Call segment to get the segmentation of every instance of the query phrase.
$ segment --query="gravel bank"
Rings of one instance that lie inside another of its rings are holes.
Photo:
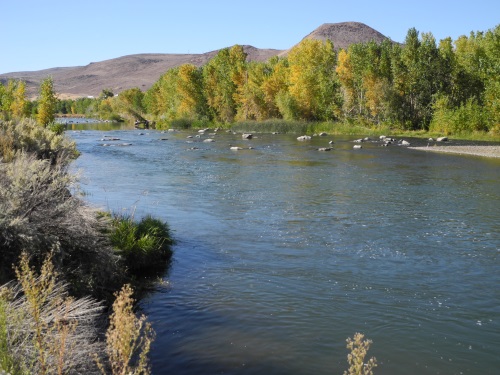
[[[487,157],[500,158],[500,146],[476,146],[472,145],[466,146],[453,146],[440,146],[418,147],[409,147],[412,149],[425,151],[461,154],[480,156]]]

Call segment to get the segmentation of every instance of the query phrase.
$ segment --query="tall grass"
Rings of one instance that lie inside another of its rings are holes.
[[[171,236],[169,227],[167,223],[150,216],[147,216],[136,222],[133,216],[115,215],[112,219],[112,227],[110,235],[111,242],[118,254],[122,257],[127,268],[133,275],[142,275],[151,272],[164,270],[166,264],[172,255],[172,251],[171,247],[174,242]]]

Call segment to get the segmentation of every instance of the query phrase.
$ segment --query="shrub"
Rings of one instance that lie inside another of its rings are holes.
[[[58,135],[60,135],[64,133],[65,128],[64,124],[54,122],[48,125],[48,129]]]
[[[26,249],[34,262],[40,265],[47,254],[47,249],[53,249],[55,266],[57,270],[71,285],[72,292],[81,295],[90,294],[97,298],[111,297],[113,292],[123,283],[117,267],[118,258],[114,253],[108,240],[103,233],[109,222],[97,217],[96,211],[86,206],[83,201],[70,194],[70,189],[75,183],[75,177],[67,173],[67,166],[65,162],[53,165],[47,160],[38,160],[36,156],[20,152],[11,163],[0,164],[0,244],[2,248],[2,256],[0,260],[0,282],[5,282],[13,278],[11,265],[16,262],[22,251]]]
[[[171,246],[173,243],[167,223],[149,216],[145,217],[138,222],[135,222],[133,217],[129,216],[115,216],[112,221],[112,229],[110,235],[111,242],[118,254],[122,256],[129,271],[135,275],[163,269],[166,263],[170,258],[172,254]]]
[[[0,158],[4,158],[4,161],[10,161],[17,152],[34,153],[38,159],[48,159],[53,164],[63,161],[67,163],[78,155],[76,148],[76,144],[63,136],[49,129],[38,125],[34,120],[28,119],[23,119],[18,122],[0,122]]]

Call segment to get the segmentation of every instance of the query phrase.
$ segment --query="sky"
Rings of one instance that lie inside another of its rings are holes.
[[[288,49],[322,24],[353,21],[364,23],[397,42],[403,42],[409,28],[414,27],[420,32],[431,32],[438,41],[449,36],[454,40],[473,31],[486,31],[500,24],[500,0],[393,0],[327,0],[283,1],[261,0],[244,1],[234,0],[180,0],[176,1],[166,0],[87,0],[81,1],[63,0],[0,0],[0,73],[41,70],[56,67],[84,66],[91,63],[137,53],[203,53],[238,44],[263,48]]]

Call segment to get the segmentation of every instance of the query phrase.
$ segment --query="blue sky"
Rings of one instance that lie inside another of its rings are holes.
[[[500,24],[500,1],[496,0],[436,0],[398,1],[370,0],[329,0],[283,1],[261,0],[243,1],[233,0],[211,1],[185,0],[181,1],[157,0],[98,0],[73,1],[69,0],[0,0],[0,33],[2,37],[0,57],[0,73],[45,69],[53,67],[76,66],[136,53],[202,53],[238,44],[248,44],[260,48],[288,49],[322,24],[351,21],[363,22],[395,41],[402,42],[409,28],[414,27],[421,32],[432,32],[437,41],[448,36],[454,39],[471,31],[485,31]]]

